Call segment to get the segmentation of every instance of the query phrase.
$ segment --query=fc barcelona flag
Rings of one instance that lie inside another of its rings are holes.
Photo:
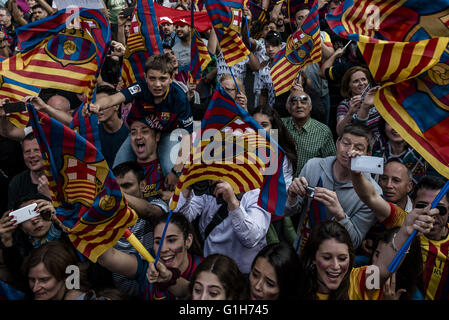
[[[443,176],[449,179],[449,83],[447,75],[449,74],[449,0],[434,0],[423,6],[421,1],[413,0],[388,1],[347,0],[326,17],[329,24],[338,35],[357,41],[360,49],[376,81],[380,82],[382,86],[375,98],[375,106],[384,119]]]
[[[290,90],[293,82],[297,77],[301,69],[309,64],[312,64],[321,61],[321,47],[320,28],[318,10],[318,0],[315,0],[314,4],[303,24],[287,41],[286,46],[274,57],[273,66],[270,71],[276,96]]]
[[[124,87],[127,87],[141,79],[145,79],[145,63],[150,56],[163,53],[162,43],[158,28],[156,15],[152,0],[138,0],[135,7],[129,34],[127,41],[127,46],[122,67],[122,76],[124,83]]]
[[[69,128],[47,115],[35,110],[32,105],[28,103],[28,110],[32,127],[40,147],[44,162],[44,171],[48,179],[53,203],[57,209],[56,213],[59,220],[67,227],[70,240],[81,253],[95,263],[97,258],[121,238],[128,227],[134,225],[137,220],[137,214],[127,206],[127,203],[114,176],[110,170],[102,154],[89,142]]]
[[[240,36],[243,19],[243,0],[206,0],[206,8],[215,31],[225,60],[228,66],[233,66],[238,63],[245,60],[250,53],[248,49],[243,42]]]
[[[243,109],[218,85],[217,89],[214,94],[202,122],[201,131],[204,137],[196,137],[189,163],[185,167],[177,185],[171,203],[171,210],[175,209],[178,201],[180,192],[198,181],[223,179],[229,183],[237,194],[260,188],[259,206],[275,215],[283,216],[286,198],[286,189],[283,171],[284,152],[262,127]]]
[[[42,88],[52,88],[81,93],[91,96],[91,91],[95,84],[110,43],[110,27],[106,19],[100,11],[91,9],[80,9],[75,11],[61,10],[53,15],[20,27],[16,30],[19,41],[20,52],[2,62],[0,74],[21,83]]]
[[[27,96],[31,95],[35,96],[39,95],[40,88],[35,86],[25,84],[9,78],[4,76],[0,76],[0,99],[8,99],[12,102],[16,102]],[[25,112],[20,112],[12,113],[7,115],[7,119],[15,126],[19,128],[25,128],[29,120],[28,114],[25,110]],[[0,61],[4,61],[4,58],[0,56]]]
[[[202,39],[198,31],[194,30],[193,34],[193,38],[191,42],[191,61],[189,70],[190,78],[190,83],[197,83],[201,80],[203,72],[211,61],[211,58],[207,48]]]

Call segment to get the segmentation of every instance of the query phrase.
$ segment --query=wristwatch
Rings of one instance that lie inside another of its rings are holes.
[[[182,170],[178,172],[174,170],[174,167],[173,169],[172,167],[171,172],[177,176],[178,177],[180,177],[182,173],[183,170]]]

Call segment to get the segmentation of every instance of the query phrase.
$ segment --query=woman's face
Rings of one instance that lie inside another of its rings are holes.
[[[393,142],[403,142],[404,140],[387,122],[385,125],[385,133],[388,139],[389,140]]]
[[[222,81],[221,80],[220,84],[223,89],[235,100],[237,95],[237,91],[236,86],[233,80],[231,79],[226,79]]]
[[[201,271],[197,277],[194,283],[192,291],[192,300],[226,300],[226,292],[219,279],[214,273],[206,271]]]
[[[262,128],[264,128],[269,134],[272,127],[271,122],[269,117],[266,115],[261,113],[257,113],[253,115],[254,120],[260,124]]]
[[[277,300],[280,292],[280,288],[278,282],[276,273],[274,268],[265,257],[258,257],[249,275],[250,291],[250,298],[253,300]]]
[[[64,281],[58,281],[54,276],[49,273],[44,264],[42,262],[37,265],[29,269],[28,276],[29,286],[34,295],[35,300],[60,300],[63,298],[65,290],[65,285]]]
[[[362,94],[364,89],[365,89],[369,82],[367,77],[364,72],[360,71],[357,71],[351,75],[349,84],[349,88],[351,92],[352,96],[354,96]]]
[[[187,268],[188,264],[188,258],[187,251],[190,247],[192,243],[192,236],[190,233],[187,239],[185,239],[183,234],[179,227],[176,224],[170,223],[167,228],[165,236],[160,253],[160,259],[164,264],[165,266],[179,269],[182,273]],[[154,249],[157,253],[158,250],[165,224],[161,223],[155,227],[154,232]]]
[[[338,242],[334,239],[329,239],[322,242],[317,252],[316,253],[314,263],[316,264],[318,281],[318,291],[321,293],[328,293],[331,291],[338,289],[344,277],[348,271],[350,260],[349,250],[346,244]]]

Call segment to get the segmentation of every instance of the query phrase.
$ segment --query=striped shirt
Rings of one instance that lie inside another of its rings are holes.
[[[379,124],[381,119],[381,116],[377,110],[373,105],[369,111],[368,119],[364,120],[359,119],[356,114],[353,115],[352,122],[356,123],[360,123],[365,125],[370,128],[374,136],[377,138],[380,136],[379,128]],[[349,99],[344,99],[346,100],[341,101],[337,108],[337,113],[336,115],[337,121],[345,116],[348,112],[350,108]]]
[[[309,159],[317,157],[322,158],[336,155],[336,148],[331,131],[328,126],[312,118],[309,118],[302,128],[298,131],[291,117],[281,119],[295,141],[297,155],[298,157],[296,172],[299,174],[304,165]]]
[[[144,198],[150,201],[155,198],[159,198],[161,194],[164,177],[162,172],[161,165],[159,159],[154,160],[147,163],[137,163],[144,169],[144,173],[146,185],[144,192]]]
[[[425,300],[447,300],[449,297],[449,283],[448,279],[449,269],[449,260],[448,256],[449,252],[449,235],[441,240],[433,240],[429,239],[423,235],[419,236],[419,237],[423,261]],[[390,203],[390,216],[381,223],[388,229],[401,226],[404,221],[407,212],[395,205]]]

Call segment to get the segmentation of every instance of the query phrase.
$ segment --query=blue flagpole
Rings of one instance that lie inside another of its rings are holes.
[[[159,245],[157,253],[155,259],[154,264],[155,268],[158,262],[160,253],[163,243],[168,225],[170,221],[172,214],[172,210],[170,210],[166,221],[161,239]],[[151,292],[153,285],[151,282],[149,290]]]
[[[416,231],[415,229],[403,245],[392,261],[387,270],[393,273],[397,270],[397,269],[405,254],[412,242],[417,233],[417,229]],[[449,190],[449,180],[448,180],[438,194],[433,201],[431,205],[431,209],[435,208],[441,200]]]

